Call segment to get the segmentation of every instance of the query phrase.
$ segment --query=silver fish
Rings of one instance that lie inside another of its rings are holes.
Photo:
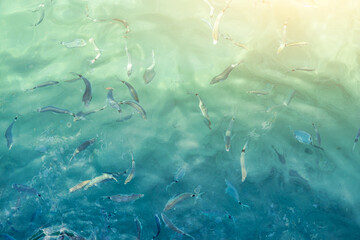
[[[126,85],[131,95],[137,103],[138,101],[139,103],[139,99],[136,91],[133,86],[129,83],[123,80],[120,80],[122,83]]]
[[[56,113],[64,114],[68,114],[74,117],[75,117],[75,114],[68,110],[59,108],[52,106],[45,106],[47,107],[38,108],[37,111],[40,112],[48,112],[48,111]]]
[[[142,225],[139,219],[136,217],[134,220],[136,224],[137,232],[137,238],[135,239],[139,240],[141,239],[142,229]]]
[[[129,174],[125,180],[124,185],[126,185],[128,183],[134,178],[135,174],[135,162],[133,154],[131,154],[132,156],[132,164],[131,169]]]
[[[213,16],[214,12],[214,8],[210,2],[208,1],[210,0],[204,0],[204,2],[208,4],[210,9],[209,16],[211,19]]]
[[[69,42],[59,41],[58,40],[59,44],[60,44],[68,48],[78,48],[86,46],[87,43],[86,42],[84,39],[76,39],[74,40]]]
[[[312,144],[312,139],[310,134],[304,131],[300,130],[295,130],[294,133],[294,137],[301,143],[308,144]]]
[[[225,180],[226,186],[227,186],[225,190],[225,193],[229,195],[235,199],[240,205],[241,203],[241,201],[240,201],[238,192],[234,186],[226,179]]]
[[[152,65],[149,66],[145,71],[143,77],[145,84],[146,84],[150,83],[153,79],[155,77],[156,73],[154,69],[155,65],[155,61],[154,50],[152,50],[152,58],[153,60]]]
[[[314,128],[315,134],[316,132],[318,146],[321,147],[321,139],[320,134],[318,129],[313,122],[312,124]]]
[[[160,218],[159,219],[158,215],[156,215],[154,216],[157,228],[157,232],[155,236],[153,236],[153,239],[156,239],[159,235],[161,231],[161,227]]]
[[[119,103],[117,103],[114,99],[113,94],[113,90],[115,89],[111,88],[106,88],[108,91],[107,97],[107,101],[110,106],[115,109],[120,113],[122,111]]]
[[[41,197],[41,193],[40,195],[37,190],[29,186],[21,184],[13,184],[12,187],[13,188],[20,193],[21,192],[27,193],[39,196],[40,197]]]
[[[43,20],[45,16],[45,6],[44,4],[40,4],[37,9],[32,12],[42,11],[40,13],[40,17],[37,23],[34,24],[34,26],[38,26]]]
[[[82,182],[69,189],[70,194],[71,193],[76,191],[86,186],[90,181],[91,180],[86,180]]]
[[[129,78],[132,72],[132,66],[131,57],[129,53],[127,45],[127,41],[125,41],[125,51],[128,58],[127,70],[127,74]]]
[[[295,90],[291,90],[288,95],[286,99],[284,99],[283,104],[283,105],[288,106],[293,98],[296,92]]]
[[[183,166],[179,168],[174,176],[174,178],[172,182],[168,185],[167,184],[166,191],[167,191],[169,187],[176,183],[177,183],[185,176],[187,168],[185,167],[187,166]]]
[[[353,146],[353,152],[354,150],[356,145],[359,139],[360,135],[360,127],[355,138]]]
[[[100,57],[101,56],[101,52],[100,50],[95,43],[95,42],[94,38],[90,38],[89,41],[89,42],[93,44],[94,48],[94,49],[97,54],[94,58],[94,59],[91,60],[90,63],[91,64],[95,63]]]
[[[226,80],[231,72],[232,72],[234,68],[240,64],[240,62],[238,63],[233,64],[228,67],[220,74],[216,76],[212,79],[210,83],[211,85]]]
[[[240,158],[241,167],[242,175],[242,182],[244,182],[246,178],[247,174],[246,168],[245,165],[245,154],[246,148],[248,144],[248,142],[246,142],[242,150]]]
[[[84,189],[86,190],[91,187],[95,185],[104,181],[111,180],[116,180],[114,181],[118,182],[116,178],[111,174],[105,173],[101,174],[103,175],[94,178],[86,185]]]
[[[138,112],[143,118],[145,121],[147,118],[147,116],[145,110],[142,108],[143,107],[136,102],[131,100],[126,100],[128,101],[122,101],[118,104],[126,104],[132,107],[138,111]]]
[[[79,153],[84,150],[90,145],[93,144],[96,140],[96,138],[93,138],[84,142],[79,146],[77,147],[69,161],[70,163],[74,157]]]
[[[143,195],[145,194],[121,194],[117,195],[103,197],[109,199],[115,202],[128,202],[135,201],[145,196]]]
[[[196,197],[196,194],[192,193],[183,193],[178,195],[173,198],[169,199],[164,208],[163,211],[167,211],[171,209],[178,203],[188,198],[195,197]]]
[[[83,81],[85,85],[85,91],[83,95],[82,100],[83,101],[85,106],[89,106],[90,102],[92,99],[92,88],[90,83],[89,80],[84,77],[80,74],[72,72],[72,74],[76,75],[83,80]]]
[[[225,148],[227,152],[229,152],[231,144],[231,133],[234,121],[235,121],[235,117],[232,117],[232,118],[229,124],[225,134]]]
[[[104,110],[107,107],[105,106],[101,108],[96,110],[85,112],[83,112],[81,111],[75,114],[74,121],[83,120],[87,119],[85,117],[88,115]]]
[[[174,225],[170,219],[163,213],[161,213],[161,217],[163,221],[166,225],[168,227],[174,231],[182,235],[189,237],[193,239],[195,239],[194,237],[186,233]]]
[[[59,84],[59,82],[57,81],[46,81],[48,82],[40,83],[40,84],[35,86],[32,88],[26,90],[26,91],[33,90],[37,88],[38,88],[54,85]]]
[[[225,6],[220,12],[217,17],[214,23],[214,25],[212,31],[213,45],[217,44],[219,35],[219,27],[220,21],[227,8],[229,8],[230,4],[232,0],[228,0]]]
[[[198,97],[199,103],[199,107],[204,118],[206,119],[208,128],[211,129],[211,122],[209,117],[207,108],[204,103],[199,94],[196,93],[195,95]]]
[[[128,120],[132,118],[135,113],[134,112],[130,114],[125,116],[120,119],[116,120],[116,122],[123,122]]]
[[[278,157],[279,161],[283,164],[287,163],[286,162],[285,157],[277,151],[273,145],[271,145]]]
[[[12,148],[13,144],[13,139],[12,130],[14,125],[18,118],[18,114],[17,117],[16,115],[12,122],[7,129],[5,133],[5,137],[7,141],[7,146],[9,150]]]

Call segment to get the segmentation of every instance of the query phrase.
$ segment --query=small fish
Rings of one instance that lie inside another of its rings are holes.
[[[103,197],[109,199],[115,202],[128,202],[135,201],[145,196],[143,195],[145,194],[128,194],[130,195],[124,194],[118,194],[120,195],[107,196]]]
[[[297,140],[301,143],[308,144],[312,144],[312,139],[310,134],[304,131],[300,130],[295,130],[294,132],[294,136],[296,139]]]
[[[229,195],[235,199],[239,204],[242,204],[239,198],[239,196],[238,192],[234,186],[226,179],[225,178],[225,182],[227,186],[225,190],[225,193]]]
[[[49,81],[45,82],[35,86],[35,87],[28,89],[25,91],[35,90],[33,89],[49,86],[59,84],[59,82],[57,81]]]
[[[189,237],[193,239],[195,239],[194,237],[188,234],[181,230],[173,224],[171,220],[163,213],[161,213],[161,217],[163,221],[166,225],[168,227],[174,231],[182,235]]]
[[[74,118],[74,122],[79,120],[83,120],[87,119],[85,117],[88,115],[104,110],[107,107],[105,106],[101,108],[96,110],[85,112],[79,111],[81,112],[76,113]]]
[[[45,106],[47,107],[38,108],[37,111],[40,112],[48,112],[48,111],[56,113],[64,114],[68,114],[74,117],[75,117],[75,114],[70,111],[65,109],[61,109],[53,106]]]
[[[164,208],[163,211],[167,211],[171,209],[178,203],[188,198],[192,197],[196,197],[196,194],[192,193],[183,193],[178,195],[173,198],[169,199]]]
[[[210,8],[210,10],[209,17],[212,18],[214,13],[214,9],[213,5],[208,1],[210,0],[204,0],[204,2],[208,4]]]
[[[125,50],[128,60],[127,68],[126,68],[127,70],[127,74],[129,78],[132,72],[132,66],[131,57],[129,53],[127,45],[127,41],[125,41]]]
[[[232,118],[229,124],[225,134],[225,148],[227,152],[229,152],[231,144],[231,133],[233,125],[233,124],[235,121],[235,117],[232,117]]]
[[[152,239],[156,239],[159,235],[161,231],[161,227],[160,218],[159,219],[158,215],[156,215],[154,216],[157,228],[157,232],[155,236],[154,235]]]
[[[278,157],[279,161],[283,164],[287,163],[286,162],[285,157],[277,151],[273,145],[271,145]]]
[[[286,46],[286,38],[287,26],[287,22],[285,22],[283,26],[282,38],[281,39],[279,48],[277,50],[277,54],[279,54],[283,51]]]
[[[291,69],[286,72],[304,71],[307,72],[312,72],[316,71],[316,69],[308,68],[293,68],[295,69]]]
[[[40,13],[40,17],[37,23],[34,24],[34,26],[38,26],[44,19],[45,15],[45,6],[44,4],[40,4],[37,9],[32,12],[42,11]]]
[[[234,68],[240,64],[240,62],[238,63],[233,64],[228,67],[220,74],[216,76],[212,79],[210,83],[211,85],[226,80],[231,72],[232,72]]]
[[[313,122],[312,124],[314,128],[315,134],[316,132],[318,146],[321,147],[321,139],[320,134],[318,129]]]
[[[211,129],[211,122],[209,117],[207,108],[201,98],[199,94],[196,93],[195,96],[197,96],[199,101],[199,107],[204,118],[206,119],[208,128]]]
[[[68,48],[78,48],[83,47],[87,45],[86,41],[83,39],[75,39],[75,40],[68,42],[60,41],[56,41],[60,44]]]
[[[73,72],[72,74],[76,75],[83,80],[83,81],[85,85],[85,91],[83,95],[82,100],[84,103],[84,104],[86,107],[89,106],[90,102],[92,99],[92,88],[90,83],[89,80],[84,77],[80,74],[76,73]]]
[[[129,174],[125,180],[124,185],[126,185],[128,183],[134,178],[135,174],[135,162],[133,154],[131,152],[132,158],[132,164],[131,169]]]
[[[295,46],[300,46],[310,44],[307,42],[291,42],[293,43],[288,43],[287,42],[286,47]]]
[[[212,31],[213,45],[217,44],[219,35],[219,27],[220,21],[227,8],[229,8],[230,4],[232,0],[228,0],[225,6],[220,12],[217,17],[214,23],[214,25]]]
[[[123,80],[120,80],[122,83],[126,85],[131,95],[136,102],[139,102],[139,99],[136,91],[133,86],[129,83]]]
[[[97,54],[94,58],[94,59],[91,60],[90,63],[91,64],[95,63],[100,57],[101,56],[101,52],[99,48],[96,46],[94,38],[90,38],[89,41],[89,42],[93,44],[94,48],[94,49]]]
[[[85,187],[84,189],[86,190],[91,187],[97,184],[107,180],[116,180],[114,181],[118,182],[116,178],[111,174],[105,173],[104,173],[100,176],[96,177],[91,180],[90,181]]]
[[[291,90],[288,95],[286,99],[284,99],[283,104],[284,106],[288,106],[293,98],[296,92],[295,90]]]
[[[79,146],[77,147],[69,161],[69,164],[75,156],[82,151],[86,149],[89,145],[93,144],[96,140],[96,138],[93,138],[84,142]]]
[[[18,114],[17,117],[16,115],[12,122],[7,129],[5,133],[5,137],[7,141],[7,146],[10,151],[13,145],[13,139],[12,130],[14,125],[18,118]]]
[[[113,108],[115,109],[120,113],[122,111],[120,106],[121,105],[117,103],[114,99],[113,95],[113,91],[114,89],[110,87],[105,89],[108,90],[107,99],[108,104]]]
[[[269,91],[263,90],[253,90],[252,91],[248,91],[246,92],[250,94],[263,95],[268,95],[269,93]]]
[[[70,191],[71,193],[76,191],[86,186],[86,183],[87,185],[90,181],[91,180],[86,180],[69,189],[69,193]]]
[[[128,120],[132,118],[135,113],[134,112],[130,114],[125,116],[120,119],[116,120],[116,122],[123,122]]]
[[[154,50],[152,50],[152,65],[149,66],[145,71],[143,77],[145,84],[149,84],[153,79],[155,77],[156,73],[154,69],[155,65],[155,59]]]
[[[22,192],[31,194],[36,195],[39,197],[41,197],[41,193],[40,195],[37,190],[29,186],[21,184],[13,184],[12,187],[14,189],[20,193]]]
[[[244,182],[246,178],[247,174],[246,168],[245,165],[245,153],[248,142],[246,142],[243,148],[241,153],[240,160],[242,175],[242,182]]]
[[[353,146],[353,150],[354,152],[355,148],[360,136],[360,128],[359,128],[356,136],[354,142]]]
[[[126,34],[130,32],[131,31],[129,27],[129,24],[126,20],[115,18],[111,20],[118,22],[119,22],[123,24],[126,30],[125,34],[126,32]]]
[[[142,227],[142,225],[139,219],[136,217],[134,220],[136,224],[137,232],[137,238],[135,239],[139,240],[141,239]]]
[[[183,166],[179,168],[174,176],[174,178],[172,182],[168,185],[167,184],[166,191],[167,191],[169,187],[176,183],[177,183],[185,176],[187,168],[186,166]]]
[[[122,101],[118,104],[126,104],[132,107],[136,110],[137,110],[140,115],[141,115],[144,120],[148,119],[147,118],[146,112],[145,111],[141,105],[140,105],[135,101],[129,100],[125,100],[127,101]]]

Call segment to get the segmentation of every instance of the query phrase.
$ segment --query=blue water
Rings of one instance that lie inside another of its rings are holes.
[[[0,150],[0,238],[6,239],[152,239],[158,231],[154,215],[159,215],[161,230],[158,239],[360,239],[360,207],[359,162],[360,146],[355,140],[360,126],[358,113],[359,97],[359,4],[356,0],[338,1],[285,0],[251,1],[232,1],[226,9],[226,1],[210,1],[215,10],[212,17],[208,3],[201,0],[167,1],[163,0],[19,1],[1,0],[0,6],[0,126],[4,134]],[[133,86],[139,96],[139,104],[146,113],[146,118],[129,104],[120,104],[121,112],[111,106],[107,98],[108,88],[112,87],[115,105],[122,101],[135,101],[128,89],[120,80],[125,80]],[[85,89],[84,81],[76,78],[72,72],[81,74],[91,83],[92,99],[87,107],[82,100]],[[70,192],[71,188],[84,181],[93,179],[106,173],[113,177],[90,187],[88,183],[76,191]],[[213,25],[222,9],[224,13],[219,24],[218,44],[213,44],[212,30],[207,24]],[[144,194],[138,199],[126,202],[115,202],[107,197],[118,195]],[[168,200],[183,193],[194,193],[168,210],[164,210]],[[209,82],[234,63],[234,68],[225,79],[213,85]],[[39,112],[46,105],[68,110],[70,114]],[[99,110],[77,122],[71,114]],[[154,78],[147,84],[142,77],[149,67],[155,72]],[[76,149],[83,143],[93,138],[97,139],[77,154]],[[178,233],[162,219],[162,213],[184,234]],[[59,84],[30,89],[50,80]],[[132,155],[135,162],[134,177],[129,177],[132,166]],[[200,99],[206,107],[208,115],[199,108]],[[279,48],[284,40],[288,45],[283,49]],[[226,140],[231,146],[226,152]],[[132,64],[130,75],[127,67]]]

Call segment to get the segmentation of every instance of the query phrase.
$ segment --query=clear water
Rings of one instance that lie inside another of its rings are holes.
[[[360,4],[357,0],[335,1],[316,0],[317,7],[306,6],[313,1],[300,0],[232,1],[220,22],[220,33],[246,46],[247,50],[220,36],[217,45],[213,44],[212,31],[202,18],[213,24],[226,2],[211,0],[215,10],[213,18],[209,17],[210,8],[204,0],[168,1],[164,0],[20,1],[1,0],[0,5],[0,126],[4,133],[15,116],[19,115],[12,131],[14,142],[10,151],[4,137],[0,149],[0,229],[2,238],[28,239],[40,230],[51,236],[37,239],[56,239],[61,231],[66,240],[82,236],[87,239],[137,239],[135,217],[142,223],[141,239],[151,239],[156,233],[155,214],[161,215],[169,198],[182,193],[198,191],[204,193],[196,198],[186,199],[164,214],[179,228],[197,239],[360,239],[360,207],[359,162],[360,146],[352,147],[359,127],[359,98]],[[128,105],[122,105],[122,114],[109,107],[74,123],[73,116],[48,112],[40,113],[36,109],[50,105],[74,112],[96,110],[106,105],[107,87],[114,87],[114,99],[120,101],[132,99],[126,86],[118,80],[125,80],[133,85],[147,114],[147,121],[138,114],[120,123],[115,121],[136,111]],[[70,188],[83,181],[92,179],[106,172],[123,172],[131,168],[131,151],[136,163],[135,177],[124,186],[126,175],[117,177],[118,182],[107,181],[90,188],[69,193]],[[82,73],[91,83],[93,96],[89,106],[85,107],[82,101],[85,86],[82,81],[65,82],[75,77],[70,72]],[[144,194],[143,198],[132,202],[118,203],[102,197],[131,193]],[[158,239],[192,239],[174,232],[161,221],[161,232]],[[155,54],[155,78],[148,84],[144,84],[143,73],[152,63],[152,49]],[[212,130],[208,128],[199,108],[199,101],[193,93],[199,93],[208,110]],[[241,64],[234,68],[226,80],[210,85],[211,79],[241,60]],[[286,47],[277,55],[285,23],[287,23],[286,43],[305,42],[309,44]],[[230,152],[225,151],[225,133],[233,115],[235,120],[232,130]],[[306,131],[312,138],[312,145],[299,142],[294,136],[294,130]],[[74,151],[80,144],[94,137],[95,142],[68,162]],[[248,175],[243,183],[240,159],[242,148],[248,140],[244,161]],[[229,194],[225,193],[227,179],[238,192],[242,206]],[[34,188],[42,197],[27,191],[17,192],[12,184],[21,184]],[[126,76],[128,60],[125,50],[126,39],[133,66],[131,77]],[[57,85],[24,91],[46,81],[60,81]],[[187,168],[183,178],[169,186],[180,167]],[[94,64],[90,62],[98,53],[90,41],[91,37],[102,54]],[[68,43],[78,39],[85,40],[86,46],[76,47]],[[317,126],[322,141],[320,150],[312,123]],[[122,23],[113,18],[127,20],[131,31],[127,33]],[[266,90],[266,96],[247,93],[255,90]],[[293,90],[296,94],[287,103],[286,98]],[[93,21],[86,17],[87,7],[89,17],[102,21]],[[44,10],[44,20],[39,21]]]

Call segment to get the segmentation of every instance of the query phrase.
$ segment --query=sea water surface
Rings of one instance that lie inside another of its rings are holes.
[[[0,0],[0,125],[3,135],[0,151],[0,237],[6,239],[360,239],[360,146],[357,142],[359,126],[360,24],[360,2],[356,0],[337,1],[333,0],[208,0],[46,0],[24,1]],[[48,105],[69,111],[65,114],[44,111]],[[125,82],[137,91],[139,106]],[[76,74],[86,78],[92,87],[86,95],[85,81]],[[81,118],[73,116],[79,112],[91,113]],[[113,99],[108,94],[112,87]]]

